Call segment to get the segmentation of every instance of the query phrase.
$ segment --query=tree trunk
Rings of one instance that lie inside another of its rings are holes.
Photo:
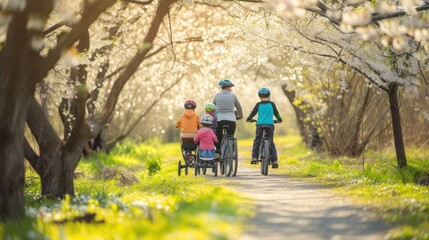
[[[317,131],[317,127],[310,122],[306,122],[305,119],[309,118],[311,115],[305,112],[299,107],[294,105],[293,103],[295,99],[295,95],[296,95],[295,91],[289,91],[286,85],[282,85],[282,89],[284,93],[292,105],[294,109],[301,137],[302,137],[303,141],[309,149],[320,151],[322,147],[322,141]],[[310,105],[307,109],[311,109]]]
[[[29,106],[30,98],[34,92],[34,85],[30,78],[31,71],[34,70],[34,63],[30,65],[31,61],[35,60],[34,55],[28,53],[29,46],[25,39],[28,38],[26,27],[26,13],[16,13],[12,19],[8,29],[6,41],[3,46],[0,55],[0,158],[0,222],[9,219],[18,219],[24,214],[24,194],[23,190],[24,182],[24,158],[23,154],[25,122],[27,110]]]
[[[392,84],[389,88],[388,94],[391,112],[392,124],[394,137],[394,141],[397,160],[398,166],[400,168],[407,166],[407,161],[406,157],[404,144],[403,140],[402,133],[399,108],[397,96],[398,85],[396,84]]]
[[[73,122],[73,129],[66,135],[70,134],[65,143],[63,144],[45,116],[39,104],[33,99],[31,110],[27,122],[35,138],[39,145],[40,151],[39,163],[37,164],[40,170],[42,183],[42,195],[48,195],[55,198],[62,197],[66,194],[74,195],[73,175],[81,156],[83,147],[91,133],[98,133],[114,109],[114,105],[108,112],[106,117],[99,118],[98,121],[89,122],[93,128],[91,132],[85,118],[84,110],[88,92],[81,89],[77,93],[77,100],[72,102],[77,111],[74,113],[76,118]],[[170,6],[175,0],[168,0],[166,1],[161,1],[157,14],[152,24],[148,34],[144,41],[151,46],[163,18],[168,12]],[[137,53],[137,59],[142,61],[131,62],[132,67],[127,68],[126,75],[119,78],[119,88],[114,87],[113,91],[114,99],[109,103],[115,105],[121,89],[138,67],[137,62],[141,63],[150,48]],[[81,70],[77,76],[84,75]]]
[[[0,169],[0,221],[13,218],[19,218],[24,213],[24,196],[23,192],[24,178],[24,149],[25,145],[24,136],[25,123],[29,106],[35,92],[35,85],[43,79],[56,63],[64,51],[70,47],[76,40],[82,29],[87,29],[92,22],[97,19],[100,13],[113,4],[114,0],[98,1],[92,4],[88,4],[80,22],[76,25],[63,41],[59,43],[49,52],[47,57],[42,58],[35,46],[31,44],[34,36],[43,36],[43,29],[29,29],[27,23],[30,15],[37,16],[39,20],[46,21],[53,8],[53,0],[47,0],[42,3],[38,1],[28,1],[24,10],[11,12],[11,20],[7,29],[7,37],[0,51]],[[52,167],[42,154],[35,165]],[[53,143],[52,149],[56,150],[57,145]],[[52,171],[51,167],[43,171],[47,172]]]
[[[24,194],[23,190],[24,182],[24,162],[23,154],[24,138],[25,114],[28,108],[28,103],[22,93],[23,89],[20,85],[18,81],[14,81],[10,76],[5,76],[4,72],[0,70],[0,102],[5,103],[0,105],[0,116],[2,120],[0,122],[0,222],[9,219],[18,219],[24,214]]]
[[[42,195],[46,195],[55,198],[59,198],[63,197],[67,194],[74,195],[73,175],[81,156],[83,147],[88,138],[83,135],[79,137],[71,145],[64,145],[44,114],[43,110],[39,103],[33,98],[28,112],[27,123],[40,148],[40,155],[37,161],[36,167],[32,164],[33,168],[35,167],[41,178],[42,191]],[[86,131],[89,133],[89,129],[82,129]]]
[[[293,107],[296,117],[300,134],[304,143],[307,145],[305,146],[310,146],[311,139],[311,135],[307,129],[305,125],[304,120],[307,116],[305,112],[298,107],[293,104],[293,103],[295,99],[295,91],[289,91],[286,86],[287,85],[282,85],[282,89],[285,95],[286,96]]]

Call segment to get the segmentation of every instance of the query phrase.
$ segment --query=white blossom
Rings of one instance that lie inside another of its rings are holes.
[[[429,30],[425,28],[425,29],[418,28],[414,30],[414,36],[415,40],[419,42],[422,41],[429,41]]]
[[[393,38],[393,40],[392,44],[395,49],[401,51],[407,49],[409,46],[407,42],[404,37],[397,37]]]
[[[28,30],[38,31],[42,31],[44,28],[44,24],[45,26],[46,19],[42,17],[39,15],[30,15],[28,19],[27,24],[26,26]]]
[[[30,40],[31,48],[32,50],[37,52],[41,51],[44,47],[44,38],[45,37],[36,35],[31,37],[31,42]]]
[[[373,38],[377,35],[377,32],[375,28],[371,26],[367,26],[363,27],[358,27],[355,29],[356,33],[360,34],[364,40],[369,40]]]
[[[390,20],[384,20],[379,22],[380,24],[380,30],[385,34],[392,37],[401,36],[407,33],[407,28],[399,23],[398,21],[388,19]]]
[[[343,13],[342,18],[342,22],[349,25],[353,26],[357,26],[366,25],[370,23],[372,18],[371,15],[371,11],[366,8],[362,7],[354,9],[354,10]]]
[[[417,13],[416,6],[419,2],[419,0],[400,0],[400,2],[404,9],[407,14],[412,15],[418,14]]]
[[[388,14],[393,13],[397,11],[397,6],[391,2],[389,1],[382,1],[378,6],[378,12],[381,14]]]
[[[24,11],[26,7],[27,1],[25,0],[9,0],[6,5],[6,9],[13,12],[14,11],[21,12],[19,11]]]

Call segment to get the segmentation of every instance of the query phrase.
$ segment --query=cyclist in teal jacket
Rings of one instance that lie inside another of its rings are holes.
[[[277,120],[278,122],[282,122],[282,119],[278,111],[274,102],[270,101],[270,90],[267,88],[260,88],[258,91],[258,96],[260,97],[261,101],[257,103],[250,114],[247,118],[246,121],[250,122],[255,115],[258,115],[256,126],[256,135],[253,144],[252,154],[252,158],[251,163],[256,164],[258,160],[259,145],[260,145],[263,133],[262,128],[263,125],[268,125],[269,127],[268,136],[271,141],[270,153],[271,152],[272,168],[278,168],[278,160],[276,148],[273,140],[274,134],[274,124],[273,115]]]

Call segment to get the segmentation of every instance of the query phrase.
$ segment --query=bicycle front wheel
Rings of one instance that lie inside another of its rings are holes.
[[[268,174],[269,159],[270,153],[270,145],[268,140],[263,140],[263,153],[261,157],[262,157],[261,170],[261,174],[266,175]]]

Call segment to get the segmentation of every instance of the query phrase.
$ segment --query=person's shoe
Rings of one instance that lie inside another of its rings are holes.
[[[249,163],[253,164],[257,164],[258,163],[258,159],[256,158],[252,158],[251,162]]]
[[[278,168],[278,162],[276,161],[275,160],[272,164],[272,168]]]

